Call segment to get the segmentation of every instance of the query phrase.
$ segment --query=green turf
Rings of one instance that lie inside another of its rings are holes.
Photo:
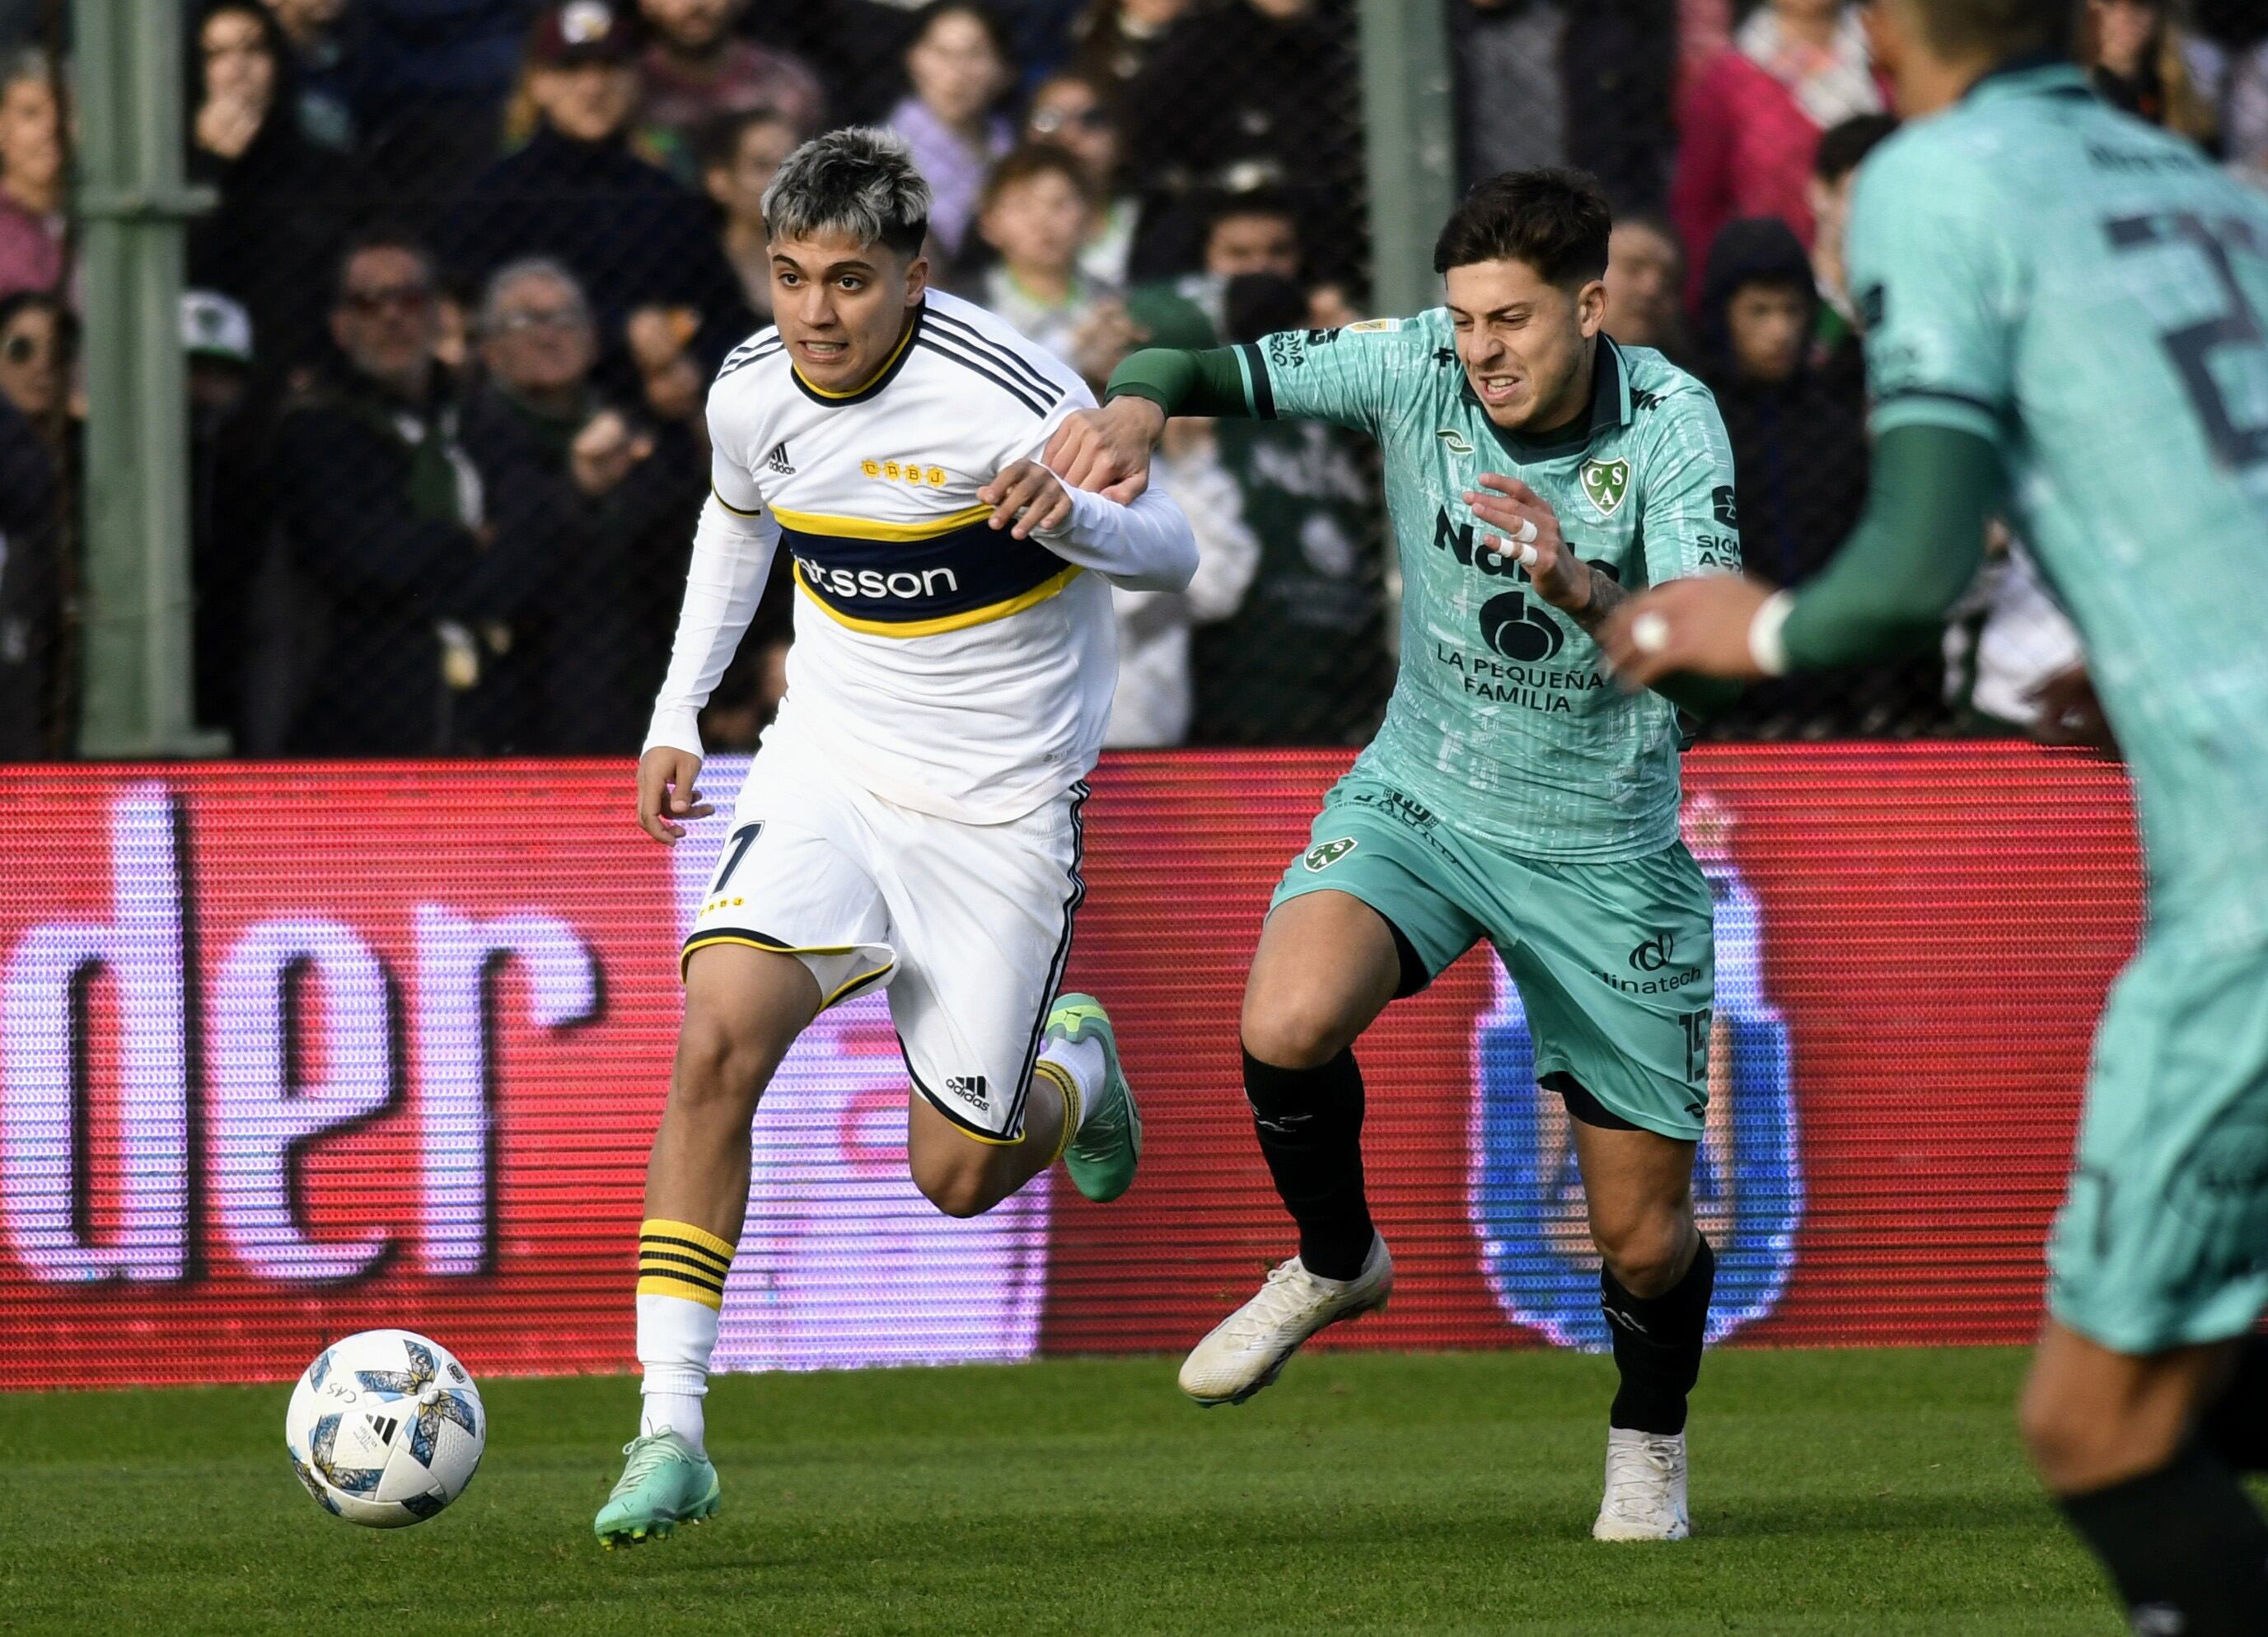
[[[636,1410],[627,1378],[488,1383],[493,1431],[484,1466],[467,1496],[440,1518],[401,1532],[357,1530],[320,1512],[294,1482],[281,1448],[284,1387],[0,1397],[0,1632],[171,1633],[1548,1633],[1653,1637],[1713,1633],[2113,1637],[2119,1628],[2092,1570],[2021,1470],[2010,1421],[2021,1355],[1999,1350],[1714,1354],[1693,1422],[1695,1539],[1672,1547],[1591,1543],[1612,1366],[1579,1355],[1309,1356],[1249,1405],[1200,1412],[1174,1391],[1170,1360],[1057,1361],[1031,1367],[722,1379],[708,1401],[724,1515],[666,1543],[607,1555],[589,1533]]]

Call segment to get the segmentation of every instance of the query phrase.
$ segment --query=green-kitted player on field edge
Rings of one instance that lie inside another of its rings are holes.
[[[2150,868],[2149,927],[2100,1025],[2076,1170],[2051,1245],[2050,1311],[2021,1418],[2035,1464],[2118,1584],[2139,1631],[2206,1637],[2268,1630],[2268,1530],[2232,1471],[2268,1469],[2268,1344],[2249,1336],[2268,1301],[2268,203],[2220,175],[2190,145],[2102,106],[2068,60],[2069,0],[1875,0],[1868,25],[1913,127],[1878,151],[1860,173],[1850,231],[1852,283],[1865,323],[1878,448],[1867,512],[1830,571],[1793,595],[1737,581],[1674,587],[1633,604],[1609,630],[1616,663],[1635,683],[1676,670],[1746,677],[1848,663],[1930,639],[1978,565],[1985,517],[2002,499],[2086,639],[2095,690],[2133,773]]]
[[[1380,440],[1404,585],[1400,675],[1381,733],[1327,802],[1276,893],[1248,984],[1241,1026],[1245,1088],[1277,1189],[1300,1227],[1300,1251],[1195,1348],[1180,1375],[1183,1390],[1204,1405],[1240,1402],[1266,1386],[1315,1330],[1384,1305],[1394,1268],[1366,1208],[1359,1139],[1364,1093],[1351,1046],[1391,999],[1415,992],[1484,937],[1506,960],[1535,1032],[1538,1077],[1568,1104],[1622,1381],[1613,1408],[1600,1539],[1675,1539],[1688,1533],[1684,1422],[1701,1353],[1715,1259],[1693,1223],[1690,1175],[1706,1110],[1713,972],[1711,892],[1678,837],[1680,705],[1705,710],[1733,690],[1710,682],[1631,697],[1610,685],[1591,634],[1631,588],[1740,565],[1730,446],[1711,394],[1653,350],[1619,348],[1604,334],[1609,210],[1593,181],[1568,172],[1500,175],[1474,189],[1444,228],[1435,252],[1448,305],[1413,318],[1276,335],[1233,350],[1138,352],[1113,376],[1105,408],[1071,417],[1048,448],[1047,463],[1073,483],[1130,496],[1169,415],[1312,417],[1369,432]]]

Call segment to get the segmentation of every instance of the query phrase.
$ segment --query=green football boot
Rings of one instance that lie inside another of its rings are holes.
[[[1142,1137],[1139,1112],[1122,1067],[1112,1026],[1105,1010],[1093,996],[1073,992],[1059,997],[1049,1014],[1045,1036],[1077,1043],[1096,1036],[1102,1046],[1105,1071],[1099,1103],[1086,1112],[1080,1129],[1063,1154],[1065,1168],[1076,1187],[1088,1199],[1104,1203],[1118,1198],[1131,1185],[1138,1162]]]
[[[667,1537],[679,1523],[697,1523],[718,1512],[720,1488],[715,1466],[677,1433],[638,1436],[624,1448],[626,1468],[594,1522],[594,1533],[606,1549]]]

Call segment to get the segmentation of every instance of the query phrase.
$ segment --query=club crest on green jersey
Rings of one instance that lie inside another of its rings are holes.
[[[1473,454],[1474,447],[1462,434],[1453,429],[1441,429],[1437,431],[1437,437],[1451,453],[1460,457],[1468,457]]]
[[[1627,492],[1631,468],[1625,459],[1603,461],[1595,461],[1586,463],[1580,472],[1580,483],[1586,495],[1601,514],[1610,516],[1619,508]]]
[[[1357,845],[1356,838],[1345,837],[1318,844],[1311,848],[1304,856],[1304,866],[1309,872],[1321,872],[1354,851]]]

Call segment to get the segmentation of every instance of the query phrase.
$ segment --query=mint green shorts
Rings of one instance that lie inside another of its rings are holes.
[[[1366,903],[1398,931],[1424,968],[1422,987],[1484,937],[1495,947],[1520,992],[1535,1040],[1537,1079],[1569,1075],[1608,1111],[1633,1125],[1679,1140],[1698,1140],[1705,1117],[1714,969],[1712,894],[1700,870],[1682,844],[1637,859],[1591,865],[1517,857],[1454,831],[1446,821],[1390,785],[1359,772],[1336,785],[1311,828],[1311,846],[1287,868],[1270,908],[1314,891],[1341,891]]]
[[[2153,924],[2139,953],[2116,984],[2098,1031],[2074,1173],[2050,1245],[2050,1309],[2060,1323],[2108,1348],[2134,1356],[2244,1336],[2268,1306],[2268,948],[2227,955],[2169,923]]]

